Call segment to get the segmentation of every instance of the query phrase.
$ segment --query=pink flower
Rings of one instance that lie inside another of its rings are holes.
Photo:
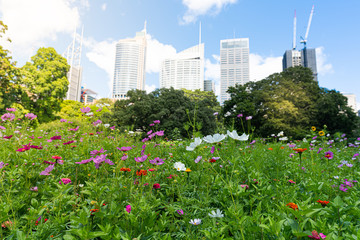
[[[67,122],[67,120],[65,119],[60,119],[60,122]]]
[[[318,234],[316,230],[313,230],[312,233],[312,235],[308,235],[309,238],[314,239],[324,239],[327,237],[322,233]]]
[[[249,189],[249,186],[245,184],[244,185],[240,185],[240,187],[245,188],[247,189],[245,190]]]
[[[64,185],[71,184],[71,179],[67,178],[62,178],[60,182],[59,180],[59,184],[60,184],[64,183]]]
[[[36,185],[35,187],[31,187],[30,190],[36,192],[38,191],[38,187]]]
[[[155,124],[160,124],[160,120],[156,120],[152,122]]]
[[[177,212],[179,215],[183,215],[184,213],[182,209],[178,209],[180,210],[177,210]]]
[[[11,112],[15,112],[17,110],[14,108],[6,108],[7,111]]]
[[[81,112],[84,113],[88,113],[92,110],[91,109],[90,107],[83,107],[85,108],[80,108]]]
[[[155,183],[153,186],[153,189],[160,189],[161,187],[159,183]]]
[[[54,159],[59,160],[60,160],[63,158],[61,157],[56,155],[51,157]]]
[[[36,115],[32,113],[29,113],[24,116],[30,120],[35,120],[33,119],[37,118],[37,115]]]
[[[131,205],[127,205],[126,208],[126,210],[129,214],[131,211]]]
[[[11,113],[6,113],[2,115],[1,118],[3,121],[8,121],[6,120],[10,121],[13,121],[15,119],[15,115]]]

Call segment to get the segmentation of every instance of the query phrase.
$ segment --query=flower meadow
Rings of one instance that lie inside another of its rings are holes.
[[[17,109],[10,109],[1,117],[0,128],[0,239],[230,239],[360,239],[360,203],[359,196],[360,158],[359,154],[360,138],[349,140],[344,135],[337,137],[326,134],[326,130],[318,132],[314,126],[306,139],[291,141],[282,133],[263,139],[254,138],[249,134],[232,131],[186,140],[171,141],[165,137],[159,119],[153,122],[146,133],[140,134],[129,131],[122,132],[118,129],[93,118],[88,109],[83,108],[84,123],[81,127],[65,119],[60,119],[51,129],[32,128],[31,123],[37,116],[31,113],[23,117],[15,115]]]

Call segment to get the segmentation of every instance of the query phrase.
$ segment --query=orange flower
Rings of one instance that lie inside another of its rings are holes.
[[[147,170],[139,170],[137,171],[136,172],[137,177],[138,176],[143,176],[141,175],[146,176],[147,174]]]
[[[324,201],[318,200],[317,202],[320,203],[324,208],[328,203],[329,205],[329,201]]]
[[[281,149],[284,149],[284,146],[281,146]]]
[[[124,168],[124,167],[120,169],[120,171],[129,172],[132,170],[129,168]]]
[[[285,205],[288,206],[294,210],[298,210],[298,205],[297,205],[294,203],[291,202]]]
[[[90,210],[91,214],[92,216],[94,213],[99,211],[99,209],[92,209]]]
[[[301,153],[307,150],[307,148],[294,148],[293,150],[297,152],[297,153]]]
[[[274,150],[272,148],[268,148],[268,150]]]

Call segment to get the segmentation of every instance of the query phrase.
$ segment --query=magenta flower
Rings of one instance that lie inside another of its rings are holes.
[[[95,158],[91,157],[90,159],[83,160],[79,162],[74,162],[77,164],[85,164],[90,162]]]
[[[164,135],[164,131],[158,131],[154,133],[158,136],[163,136]]]
[[[15,118],[15,114],[10,113],[6,113],[2,115],[1,118],[3,121],[13,121]]]
[[[88,113],[92,110],[91,109],[90,107],[83,107],[85,108],[80,108],[81,112],[85,114],[86,113]]]
[[[246,188],[246,190],[249,189],[249,186],[245,184],[239,186],[242,188]]]
[[[329,159],[330,160],[331,158],[332,160],[334,155],[333,152],[329,151],[327,152],[325,152],[325,157]]]
[[[24,116],[30,120],[35,120],[33,119],[37,118],[37,115],[36,115],[32,113],[28,113]]]
[[[59,180],[59,184],[65,183],[64,184],[64,185],[71,184],[71,182],[72,184],[71,179],[67,178],[62,178],[60,182]]]
[[[154,126],[156,124],[152,123],[150,124],[148,125],[150,126]]]
[[[121,160],[125,160],[123,161],[127,160],[128,156],[129,155],[124,154],[121,158]]]
[[[210,153],[213,154],[215,150],[215,148],[216,147],[212,146]]]
[[[131,211],[131,205],[127,205],[126,208],[126,210],[129,214]]]
[[[38,192],[38,187],[36,185],[35,187],[31,187],[30,190],[36,192]]]
[[[314,239],[324,239],[327,237],[322,233],[318,234],[316,230],[313,230],[312,233],[312,235],[308,235],[309,238]]]
[[[243,114],[238,114],[237,116],[238,118],[243,117]]]
[[[104,150],[102,147],[100,150],[94,150],[90,152],[90,155],[94,156],[95,155],[102,153],[104,153],[108,150]]]
[[[68,145],[75,142],[74,140],[72,141],[64,142],[63,145]]]
[[[114,130],[115,128],[115,126],[110,127],[111,130]]]
[[[65,119],[60,119],[60,122],[67,122],[67,120]]]
[[[97,112],[101,112],[102,110],[102,108],[100,108],[95,111]]]
[[[149,156],[146,155],[144,155],[140,157],[136,157],[134,158],[136,162],[144,162],[147,158]]]
[[[104,162],[110,165],[114,165],[114,164],[110,159],[106,159],[107,155],[106,153],[105,155],[101,155],[97,156],[94,158],[93,159],[94,164],[95,162],[95,167],[97,170],[100,166],[100,164]]]
[[[60,140],[63,138],[60,136],[54,136],[49,139],[51,140]]]
[[[0,130],[6,130],[6,128],[2,126],[0,126]]]
[[[179,215],[183,215],[184,213],[185,212],[181,209],[177,210],[177,212]]]
[[[95,125],[93,126],[96,126],[102,123],[103,122],[99,119],[91,124]]]
[[[152,122],[155,124],[160,124],[160,120],[156,120]]]
[[[8,135],[10,136],[3,136],[4,139],[10,139],[14,136],[12,135]]]
[[[165,164],[164,163],[163,159],[161,159],[158,157],[157,156],[154,160],[150,160],[148,161],[152,164],[159,165]]]
[[[153,189],[160,189],[161,187],[159,183],[155,183],[153,186]]]
[[[79,126],[77,126],[77,127],[73,129],[69,129],[69,131],[78,131],[79,130]]]
[[[7,111],[11,112],[15,112],[17,110],[14,108],[6,108]]]
[[[118,150],[126,152],[124,151],[128,151],[132,149],[132,147],[123,147],[119,148],[117,147]]]

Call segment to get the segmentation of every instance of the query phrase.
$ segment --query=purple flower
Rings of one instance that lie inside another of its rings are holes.
[[[131,211],[131,205],[127,205],[126,208],[126,210],[129,214]]]
[[[36,115],[32,113],[29,113],[24,116],[30,120],[35,120],[33,119],[37,118],[37,115]]]
[[[114,164],[111,160],[107,159],[106,158],[107,154],[103,155],[96,156],[93,160],[93,161],[95,164],[95,168],[98,169],[101,163],[104,162],[110,165],[114,165]]]
[[[214,153],[215,149],[215,147],[213,145],[210,152],[211,152],[212,155]]]
[[[91,109],[90,107],[83,107],[85,108],[80,108],[81,112],[84,113],[88,113],[92,110]]]
[[[0,126],[0,130],[6,130],[6,128],[2,126]]]
[[[195,163],[199,163],[201,161],[202,157],[203,156],[199,156],[195,159]]]
[[[38,187],[36,185],[35,187],[31,187],[30,190],[36,192],[38,192]]]
[[[155,124],[160,124],[160,120],[156,120],[152,122]]]
[[[102,108],[100,108],[95,111],[97,112],[101,112],[102,110]]]
[[[352,160],[355,160],[358,155],[359,157],[359,153],[355,153],[352,158]]]
[[[90,155],[94,156],[95,155],[102,153],[104,153],[108,150],[104,150],[102,147],[100,150],[94,150],[90,152]]]
[[[150,160],[148,161],[152,164],[159,165],[165,164],[164,163],[163,159],[161,159],[158,157],[157,156],[154,160]]]
[[[252,118],[252,116],[248,116],[247,115],[246,120],[251,120]]]
[[[121,160],[127,160],[128,156],[129,155],[124,154],[121,158]]]
[[[213,113],[214,116],[217,116],[218,114],[218,112]]]
[[[69,131],[78,131],[79,130],[79,126],[77,126],[77,127],[73,129],[69,129]]]
[[[243,114],[238,114],[237,116],[238,118],[243,117]]]
[[[67,122],[67,120],[65,119],[60,119],[60,122]]]
[[[77,164],[85,164],[90,162],[95,158],[91,157],[90,159],[83,160],[80,162],[74,162]]]
[[[158,131],[154,133],[158,136],[163,136],[164,135],[164,131]]]
[[[317,151],[318,155],[323,149],[324,148],[319,148],[318,153]]]
[[[142,141],[143,143],[150,140],[149,138],[146,138],[142,139]]]
[[[17,110],[14,108],[6,108],[7,111],[11,112],[15,112]]]
[[[151,129],[148,133],[147,131],[147,135],[151,134],[152,132],[152,131]]]
[[[115,128],[115,126],[110,127],[111,130],[114,130]]]
[[[128,151],[132,149],[132,147],[123,147],[119,148],[117,147],[118,150],[123,151]]]
[[[49,165],[45,170],[40,173],[40,175],[50,175],[50,173],[54,168],[55,165]]]
[[[91,124],[95,125],[93,126],[97,126],[97,125],[102,123],[103,122],[99,119]]]
[[[63,138],[60,136],[54,136],[49,139],[51,140],[60,140]]]
[[[331,158],[332,160],[334,155],[333,152],[329,151],[327,152],[325,152],[325,157],[329,159],[330,160]]]
[[[5,165],[5,163],[4,162],[0,162],[0,169],[2,169]]]
[[[146,155],[144,155],[140,157],[136,157],[134,158],[136,162],[144,162],[147,158],[149,156]]]
[[[3,121],[13,121],[15,118],[15,114],[11,113],[6,113],[2,115],[1,118]]]
[[[180,210],[177,210],[177,212],[179,215],[183,215],[184,213],[182,209],[178,209]]]

